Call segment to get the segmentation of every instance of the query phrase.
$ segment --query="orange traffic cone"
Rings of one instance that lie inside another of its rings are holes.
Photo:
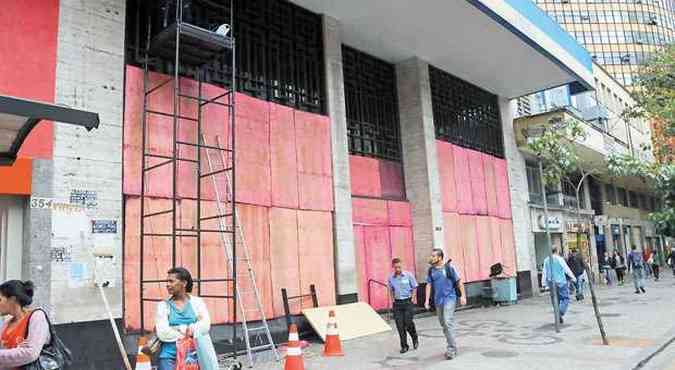
[[[291,324],[289,331],[289,335],[286,358],[284,370],[304,370],[304,361],[298,335],[297,327],[295,324]]]
[[[144,337],[140,337],[138,342],[139,344],[139,350],[137,355],[136,362],[135,370],[150,370],[152,369],[150,357],[143,353],[142,349],[147,343],[147,338]]]
[[[329,317],[327,325],[325,344],[323,356],[345,356],[342,350],[341,341],[339,337],[335,313],[332,309],[329,313]]]

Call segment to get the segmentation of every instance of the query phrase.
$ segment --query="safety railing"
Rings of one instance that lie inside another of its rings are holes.
[[[385,308],[378,311],[383,311],[385,320],[391,320],[393,317],[393,310],[391,292],[387,283],[374,279],[368,279],[368,304],[372,306],[371,298],[372,296],[372,289],[373,285],[383,288],[387,291],[387,304]]]

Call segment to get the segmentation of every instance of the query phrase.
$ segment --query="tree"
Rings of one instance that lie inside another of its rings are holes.
[[[584,141],[586,132],[584,128],[578,120],[563,120],[559,118],[555,118],[549,121],[549,125],[543,128],[540,133],[528,143],[528,147],[540,160],[541,175],[547,185],[557,186],[562,182],[566,182],[572,185],[575,190],[577,220],[581,220],[581,209],[580,194],[584,181],[598,171],[580,159],[575,147],[578,143]],[[593,285],[593,279],[589,279],[589,285],[595,316],[602,339],[603,344],[608,345],[607,339],[599,309]],[[582,253],[582,258],[586,259],[580,245],[581,232],[577,229],[576,236],[577,246]],[[593,276],[592,271],[589,271],[589,264],[585,264],[586,272],[589,277]],[[557,297],[554,297],[556,314],[557,321]],[[591,261],[591,253],[589,249],[588,261]],[[547,237],[550,245],[550,238],[547,227]],[[546,193],[543,198],[546,199]]]

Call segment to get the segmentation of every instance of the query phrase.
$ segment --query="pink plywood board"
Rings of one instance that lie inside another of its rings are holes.
[[[360,198],[354,197],[352,200],[352,216],[354,224],[375,225],[388,225],[388,217],[387,201],[378,199]]]
[[[291,208],[297,209],[299,207],[297,155],[295,140],[295,135],[294,114],[292,109],[276,104],[270,103],[270,136],[271,158],[271,201],[273,206]]]
[[[264,206],[271,206],[271,183],[269,122],[254,119],[242,112],[241,115],[237,114],[236,129],[236,156],[236,196],[238,202]],[[268,102],[258,101],[257,109],[268,111]],[[256,106],[253,101],[248,101],[251,110]],[[266,113],[261,117],[268,117]]]
[[[382,197],[389,199],[405,199],[405,194],[403,178],[403,169],[400,163],[386,160],[378,160],[381,184],[381,191]]]
[[[468,150],[469,163],[471,180],[471,190],[473,202],[474,212],[480,215],[487,215],[487,197],[485,185],[485,175],[483,163],[483,154],[480,152],[472,150]]]
[[[464,248],[462,243],[463,239],[461,234],[463,231],[460,221],[461,216],[456,213],[443,212],[445,247],[445,251],[448,258],[452,259],[454,266],[458,268],[463,277],[466,271],[466,267],[464,253]]]
[[[502,159],[495,159],[494,161],[496,182],[497,186],[497,193],[498,217],[503,218],[510,219],[511,217],[510,190],[509,185],[507,165],[506,161]]]
[[[270,210],[270,243],[271,253],[272,281],[274,305],[274,316],[277,317],[284,315],[284,310],[281,292],[282,288],[286,289],[289,296],[296,296],[301,294],[300,285],[299,257],[298,248],[298,235],[297,212],[296,210],[272,207]],[[289,303],[292,314],[299,314],[301,308],[299,302],[291,301]]]
[[[495,158],[491,156],[483,153],[483,163],[485,175],[485,184],[487,203],[487,214],[490,216],[499,216],[499,210],[497,200],[497,186],[494,163]]]
[[[390,271],[390,264],[386,262],[391,261],[391,246],[389,238],[389,231],[387,227],[373,226],[363,228],[366,247],[366,267],[368,280],[373,279],[381,283],[386,284]],[[387,288],[375,283],[370,284],[370,293],[368,296],[368,303],[375,309],[380,309],[389,307],[389,297]]]
[[[411,206],[410,202],[404,201],[387,201],[388,221],[388,225],[393,226],[412,226],[412,221]]]
[[[502,250],[500,223],[500,219],[496,217],[491,216],[489,217],[490,223],[490,231],[491,231],[490,235],[492,240],[491,244],[492,248],[492,253],[496,264],[498,262],[503,263]]]
[[[315,284],[320,306],[335,305],[335,281],[334,264],[333,231],[332,214],[329,212],[300,210],[298,214],[298,225],[300,280],[301,290],[308,289],[310,284]],[[311,307],[311,300],[304,301],[304,307]]]
[[[477,216],[464,215],[460,215],[460,239],[462,243],[462,247],[464,252],[465,264],[465,281],[480,281],[480,261],[477,237]]]
[[[454,145],[453,151],[455,183],[456,184],[457,204],[458,213],[463,214],[474,214],[475,210],[473,204],[471,185],[471,175],[470,171],[468,150]]]
[[[367,289],[368,281],[366,265],[366,255],[365,232],[364,230],[367,226],[353,225],[354,235],[354,242],[356,261],[356,269],[359,300],[367,303],[368,299],[367,294]]]
[[[333,211],[333,188],[332,177],[328,176],[305,173],[299,173],[299,209],[312,210]]]
[[[480,267],[479,272],[480,280],[486,280],[489,278],[490,268],[496,262],[494,256],[492,243],[493,241],[490,220],[489,216],[477,216],[477,239],[478,243],[479,265]]]
[[[391,246],[391,250],[392,258],[398,257],[402,259],[403,266],[405,270],[410,272],[415,276],[415,254],[412,230],[412,227],[390,226],[389,229],[389,234]]]
[[[355,155],[350,155],[350,168],[351,188],[352,194],[357,196],[378,197],[378,198],[382,196],[382,189],[378,159]]]
[[[436,140],[438,161],[440,188],[441,186],[442,206],[444,211],[452,212],[457,210],[457,195],[454,168],[454,149],[452,144],[440,140]]]
[[[295,132],[299,184],[299,205],[301,209],[333,211],[332,176],[332,166],[330,132],[330,121],[327,117],[300,111],[294,111]]]
[[[237,118],[243,118],[255,121],[269,122],[269,109],[266,101],[258,99],[242,93],[235,93],[236,114]]]
[[[514,238],[513,231],[513,224],[511,220],[501,219],[500,222],[501,235],[502,257],[504,268],[504,273],[508,276],[516,276],[516,255]]]
[[[141,84],[143,80],[143,71],[135,67],[126,67],[126,73],[124,117],[124,124],[123,129],[124,133],[123,150],[123,169],[124,173],[123,182],[123,194],[140,194],[140,187],[141,161],[140,157],[141,139],[141,129],[143,94],[143,89]]]

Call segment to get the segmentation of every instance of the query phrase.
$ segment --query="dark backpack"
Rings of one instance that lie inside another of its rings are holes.
[[[457,298],[460,298],[462,296],[461,291],[459,288],[459,280],[454,280],[452,277],[452,273],[450,263],[452,261],[448,261],[444,266],[445,277],[453,282],[453,285]],[[433,266],[428,269],[428,274],[429,280],[434,281],[432,276],[432,272],[434,267]]]

